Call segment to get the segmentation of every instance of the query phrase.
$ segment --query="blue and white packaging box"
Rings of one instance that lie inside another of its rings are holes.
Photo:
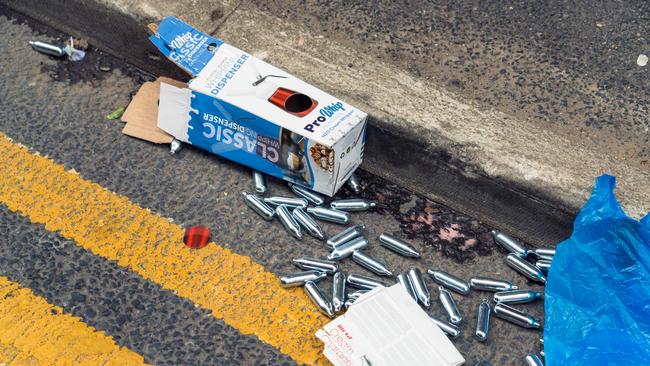
[[[367,114],[305,82],[216,38],[200,32],[176,18],[167,16],[159,25],[150,39],[162,53],[193,77],[186,89],[161,82],[157,126],[179,140],[250,167],[263,173],[305,186],[330,196],[334,195],[361,163],[364,150]]]

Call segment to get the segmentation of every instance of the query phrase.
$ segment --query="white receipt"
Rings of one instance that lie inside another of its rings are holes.
[[[463,357],[435,323],[429,317],[410,297],[401,285],[397,284],[387,288],[381,287],[361,296],[345,313],[326,325],[315,334],[324,344],[324,355],[336,366],[364,366],[368,364],[375,366],[447,366],[462,365],[465,361]]]

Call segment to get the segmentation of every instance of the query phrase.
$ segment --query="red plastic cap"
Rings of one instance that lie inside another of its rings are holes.
[[[201,226],[193,226],[186,229],[183,240],[187,247],[195,249],[199,249],[206,246],[210,240],[210,231],[207,227]]]

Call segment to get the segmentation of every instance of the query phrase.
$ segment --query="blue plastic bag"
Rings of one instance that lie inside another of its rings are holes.
[[[604,175],[597,178],[590,198],[583,207],[575,221],[572,236],[558,245],[549,274],[545,292],[545,315],[544,346],[546,366],[570,365],[575,366],[612,365],[650,365],[650,213],[638,222],[625,214],[614,196],[615,177]]]

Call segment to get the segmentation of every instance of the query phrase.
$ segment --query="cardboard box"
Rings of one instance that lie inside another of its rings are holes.
[[[276,177],[309,187],[315,191],[331,196],[339,189],[361,163],[364,149],[367,114],[303,81],[218,39],[198,31],[174,17],[167,17],[157,26],[151,26],[155,33],[150,39],[162,53],[193,77],[186,88],[164,82],[160,82],[160,96],[157,126],[177,139]]]

